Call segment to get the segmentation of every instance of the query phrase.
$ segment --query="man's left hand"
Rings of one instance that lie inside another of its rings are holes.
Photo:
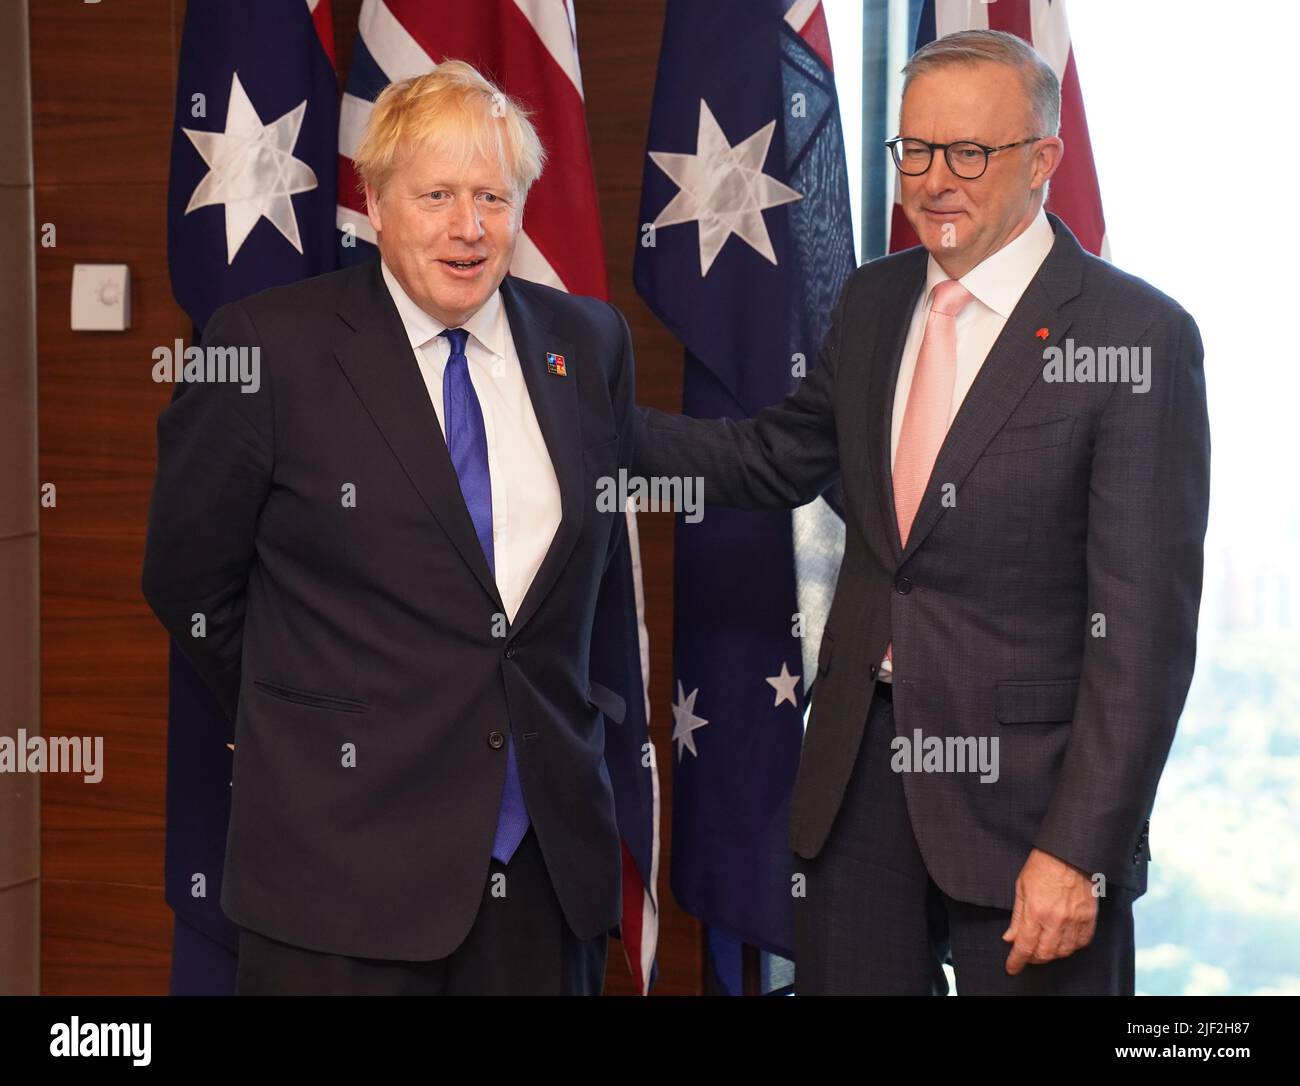
[[[1040,964],[1066,957],[1090,943],[1095,933],[1098,904],[1091,880],[1085,872],[1041,850],[1033,849],[1018,876],[1011,925],[1001,938],[1014,944],[1006,962],[1007,974],[1018,975],[1027,963]]]

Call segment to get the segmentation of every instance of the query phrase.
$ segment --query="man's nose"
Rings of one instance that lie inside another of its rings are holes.
[[[475,242],[483,236],[484,231],[476,203],[473,199],[456,201],[453,211],[451,227],[451,234],[454,238]]]
[[[936,149],[933,154],[931,165],[924,177],[924,184],[927,195],[936,196],[956,188],[956,177],[952,172],[948,165],[945,154],[942,150]]]

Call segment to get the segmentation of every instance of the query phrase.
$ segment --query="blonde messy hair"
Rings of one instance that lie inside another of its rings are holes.
[[[477,154],[496,157],[521,202],[542,171],[546,155],[526,110],[465,61],[446,60],[429,73],[397,81],[386,87],[376,99],[359,147],[352,157],[362,182],[380,195],[403,159],[414,148],[437,144],[465,165]]]

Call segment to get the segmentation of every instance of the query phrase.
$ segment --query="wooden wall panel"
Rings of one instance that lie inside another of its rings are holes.
[[[58,505],[42,511],[42,709],[47,734],[104,736],[106,779],[95,786],[49,774],[42,797],[42,974],[45,993],[166,993],[172,920],[162,892],[166,731],[167,638],[138,592],[148,495],[154,470],[156,416],[171,392],[150,379],[152,348],[190,335],[188,322],[171,297],[166,264],[166,192],[171,118],[184,0],[114,0],[100,5],[34,3],[31,12],[32,88],[37,223],[54,223],[58,245],[37,250],[40,480],[57,483]],[[681,349],[636,297],[631,281],[643,160],[664,0],[576,0],[576,15],[612,297],[629,319],[637,351],[638,400],[672,410],[680,404]],[[662,808],[660,994],[700,993],[702,961],[699,923],[679,911],[671,897],[671,515],[643,514],[640,521],[651,659],[652,734],[659,758]],[[72,333],[68,326],[71,268],[77,262],[126,262],[132,270],[133,326],[127,333]],[[361,0],[335,0],[336,39],[344,71],[350,57]],[[611,943],[608,992],[632,991],[619,944]]]
[[[36,222],[54,225],[56,245],[37,249],[40,480],[57,486],[57,506],[42,509],[42,715],[48,735],[103,736],[105,771],[100,784],[50,773],[42,781],[42,989],[44,993],[165,993],[172,920],[162,894],[166,728],[167,638],[138,591],[146,511],[154,464],[154,419],[171,392],[150,379],[152,349],[190,331],[170,295],[166,264],[166,193],[178,20],[171,0],[117,0],[99,5],[32,3],[30,17]],[[71,332],[69,326],[71,268],[78,262],[127,262],[132,274],[132,329],[123,333]]]
[[[86,193],[103,184],[166,183],[169,169],[171,120],[174,103],[174,67],[183,5],[167,0],[112,0],[99,4],[38,2],[30,4],[34,144],[39,185],[75,184]],[[165,224],[165,206],[153,205]]]

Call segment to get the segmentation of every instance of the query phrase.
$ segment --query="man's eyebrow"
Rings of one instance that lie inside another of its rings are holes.
[[[510,183],[504,180],[499,182],[489,181],[451,181],[439,179],[433,180],[422,180],[415,187],[422,192],[463,187],[474,189],[487,189],[507,193],[512,191]]]

